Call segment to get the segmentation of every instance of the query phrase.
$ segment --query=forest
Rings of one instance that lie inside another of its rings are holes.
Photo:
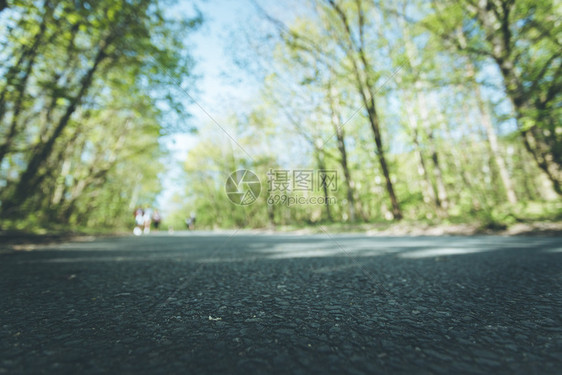
[[[161,157],[166,151],[159,143],[159,138],[166,134],[183,131],[181,124],[167,120],[175,115],[185,115],[185,110],[172,89],[180,82],[190,84],[193,61],[184,45],[188,34],[196,29],[202,20],[201,14],[185,20],[166,17],[166,3],[159,1],[118,1],[114,0],[74,1],[45,0],[41,1],[10,1],[0,6],[0,130],[0,212],[2,227],[7,229],[68,228],[119,228],[130,224],[133,210],[137,205],[151,204],[161,189],[158,173],[162,170]]]
[[[197,213],[197,228],[260,228],[324,224],[431,223],[477,223],[488,228],[503,228],[521,221],[562,221],[562,3],[553,1],[509,0],[311,0],[278,2],[252,1],[252,18],[233,31],[228,52],[232,61],[221,61],[251,77],[245,100],[236,101],[227,115],[214,116],[211,109],[194,106],[198,99],[190,88],[196,86],[195,61],[187,42],[208,16],[197,12],[181,19],[166,11],[169,2],[152,0],[70,0],[15,1],[0,2],[0,215],[2,228],[124,228],[132,226],[132,212],[136,206],[154,206],[163,188],[161,176],[167,151],[159,140],[165,135],[187,132],[195,125],[197,143],[184,155],[182,193],[173,197],[176,210],[163,219],[178,229],[190,212]],[[190,124],[190,113],[203,109],[207,115],[205,123]]]

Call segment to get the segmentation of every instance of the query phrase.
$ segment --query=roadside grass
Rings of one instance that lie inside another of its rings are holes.
[[[456,212],[454,208],[450,210],[447,216],[439,218],[435,215],[425,215],[418,219],[404,219],[399,222],[384,219],[369,222],[319,221],[315,223],[286,225],[266,226],[258,228],[250,227],[213,228],[197,225],[195,230],[244,229],[254,229],[278,232],[335,233],[405,234],[459,234],[504,233],[509,234],[512,228],[525,232],[541,231],[550,232],[562,232],[562,202],[551,202],[524,202],[514,205],[500,205],[470,213]],[[61,223],[43,223],[32,216],[22,220],[5,220],[0,223],[0,240],[7,244],[16,242],[20,243],[64,240],[84,236],[100,236],[131,235],[134,222],[116,227],[91,227],[84,225],[69,226]],[[166,231],[174,226],[170,225],[164,220],[161,226],[161,231]],[[184,230],[186,226],[177,224],[175,230]]]

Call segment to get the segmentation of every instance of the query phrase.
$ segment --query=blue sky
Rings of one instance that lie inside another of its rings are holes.
[[[218,121],[226,115],[229,108],[237,102],[243,101],[248,94],[248,84],[244,79],[244,73],[234,66],[232,59],[227,52],[230,43],[234,40],[233,33],[255,13],[255,6],[248,0],[213,0],[196,3],[198,8],[203,14],[204,22],[198,31],[190,35],[187,44],[192,47],[191,53],[196,61],[195,73],[201,78],[197,80],[197,92],[190,93],[204,110]],[[170,150],[172,155],[169,167],[169,172],[163,176],[164,191],[158,199],[158,203],[164,212],[171,210],[170,200],[175,193],[182,193],[186,191],[186,187],[182,183],[182,163],[185,159],[189,151],[197,142],[197,135],[185,133],[167,137],[163,140],[163,144]],[[197,105],[189,105],[189,101],[186,96],[186,104],[192,116],[190,125],[200,128],[211,121],[208,115]],[[171,11],[187,15],[193,14],[193,3],[179,0],[177,6]]]

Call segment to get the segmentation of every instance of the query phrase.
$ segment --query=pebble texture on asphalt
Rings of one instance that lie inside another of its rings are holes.
[[[273,235],[241,233],[202,233],[104,239],[91,242],[59,244],[33,251],[0,254],[0,374],[96,374],[100,372],[154,374],[185,373],[193,374],[218,373],[364,374],[368,373],[441,374],[461,373],[550,374],[562,373],[562,240],[558,237],[368,237],[360,235]]]

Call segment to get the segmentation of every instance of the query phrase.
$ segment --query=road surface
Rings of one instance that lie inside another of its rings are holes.
[[[452,373],[559,374],[562,370],[562,242],[560,237],[376,237],[328,234],[310,235],[196,232],[102,239],[93,241],[52,245],[30,251],[0,253],[0,374],[95,374],[100,373],[161,374],[280,373],[303,374],[315,373],[448,374]]]

